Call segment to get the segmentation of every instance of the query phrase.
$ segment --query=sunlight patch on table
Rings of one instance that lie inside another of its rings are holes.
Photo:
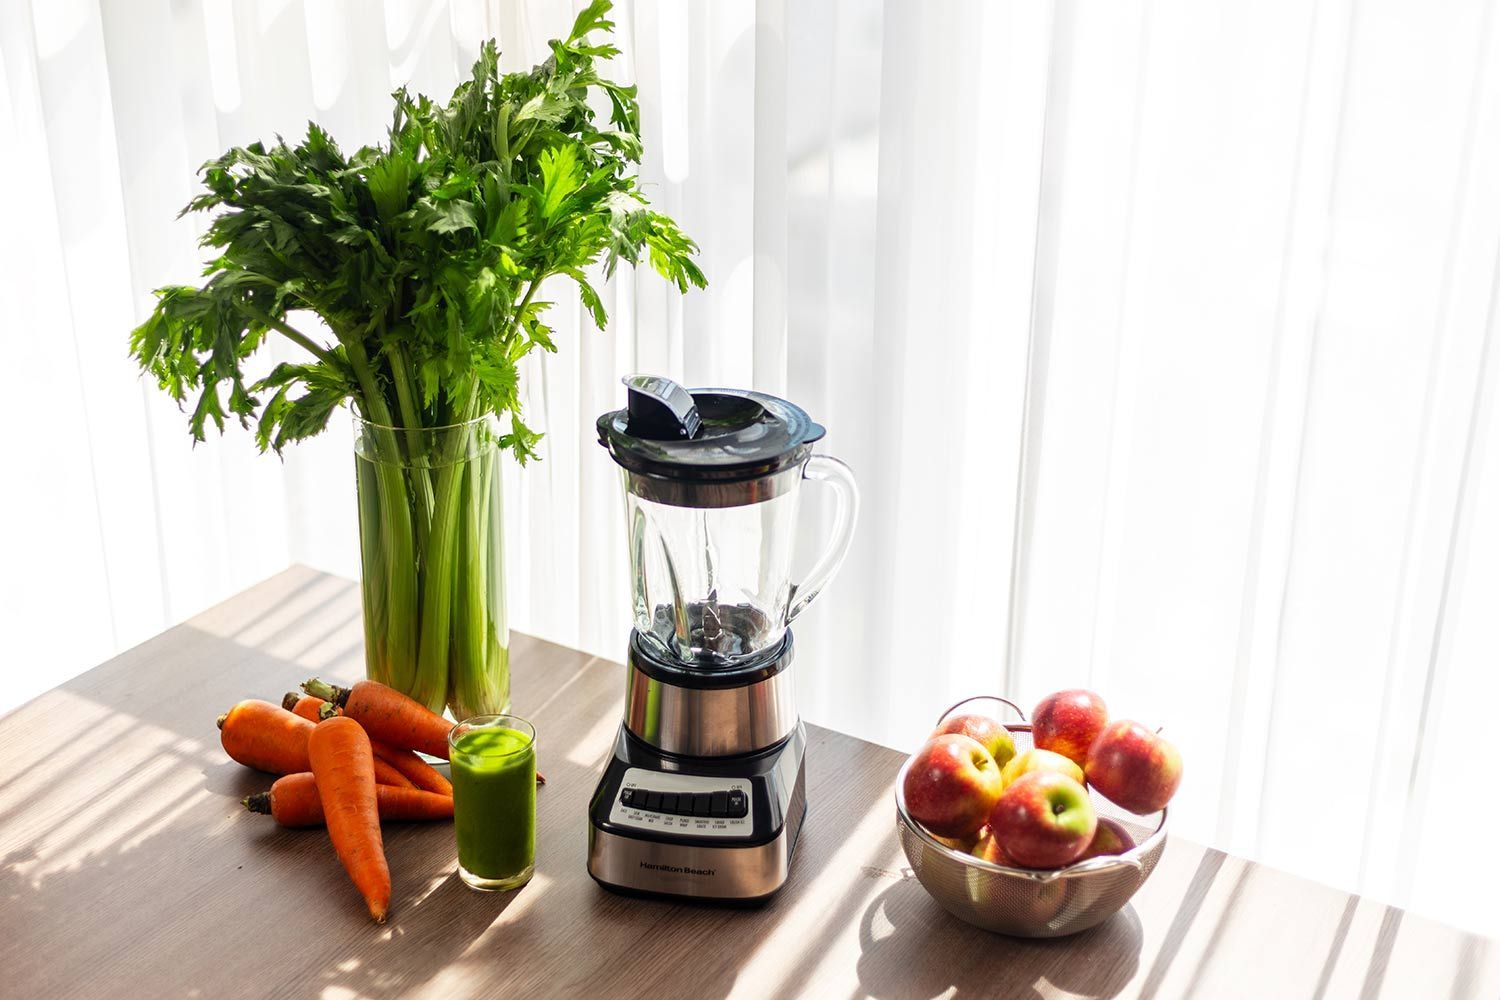
[[[124,712],[113,712],[90,700],[59,688],[47,695],[47,715],[70,720],[67,740],[59,745],[56,753],[30,767],[0,790],[0,813],[14,812],[24,805],[26,810],[6,831],[7,850],[26,849],[28,858],[12,870],[35,884],[52,874],[80,866],[92,856],[107,852],[122,853],[157,831],[204,795],[202,772],[192,765],[209,758],[209,748],[202,742],[140,720]],[[132,739],[122,746],[121,736],[128,732]]]
[[[494,957],[498,948],[497,936],[510,933],[510,927],[525,918],[554,885],[554,881],[545,875],[538,873],[522,888],[488,927],[469,944],[455,961],[443,969],[431,980],[423,985],[415,996],[447,997],[468,995],[472,988],[469,984],[472,978],[483,975],[495,961]],[[475,965],[484,965],[486,970],[476,971]]]
[[[261,650],[273,656],[284,656],[286,650],[305,646],[326,632],[328,620],[332,617],[346,618],[351,605],[357,612],[359,605],[358,590],[339,578],[327,577],[318,580],[296,601],[284,602],[273,606],[259,618],[249,623],[232,637],[238,644]]]
[[[567,755],[567,760],[571,763],[584,767],[595,767],[602,754],[606,753],[611,745],[616,730],[620,724],[619,705],[614,709],[604,712],[589,730],[585,737],[575,743]]]
[[[85,806],[31,841],[37,856],[29,874],[35,880],[82,865],[93,856],[105,853],[124,853],[132,843],[140,843],[142,832],[159,828],[163,818],[180,813],[183,800],[198,800],[207,793],[203,791],[201,775],[181,768],[177,759],[169,754],[147,754],[131,754],[132,770]],[[173,803],[163,810],[160,803],[164,800]]]
[[[534,719],[541,719],[552,705],[582,679],[586,676],[589,667],[598,660],[591,659],[580,669],[576,671],[555,691],[538,706],[530,711],[530,717]]]
[[[797,890],[803,902],[765,938],[741,970],[729,998],[751,998],[792,993],[813,981],[826,962],[846,963],[849,950],[842,942],[844,938],[859,939],[859,919],[839,921],[836,937],[824,937],[834,925],[830,913],[842,908],[861,915],[872,900],[891,885],[884,879],[856,879],[851,885],[848,873],[887,856],[896,846],[892,835],[894,779],[873,796],[871,807],[810,884],[800,886]],[[783,981],[807,958],[808,950],[816,946],[822,953],[800,982]]]
[[[304,568],[295,567],[236,596],[234,600],[213,607],[193,617],[187,624],[193,628],[221,638],[232,638],[248,646],[271,637],[310,606],[330,597],[342,588],[357,589],[347,581],[320,575]]]
[[[97,704],[59,690],[46,694],[45,718],[36,720],[40,729],[52,727],[56,718],[68,718],[73,734],[65,746],[59,746],[44,758],[28,760],[9,759],[0,788],[0,815],[16,811],[23,805],[31,810],[65,789],[66,779],[59,780],[59,776],[91,769],[95,760],[132,727],[133,719],[110,712]],[[17,739],[20,744],[28,734],[23,731]]]
[[[346,666],[352,666],[362,673],[363,667],[363,631],[362,618],[355,617],[308,647],[297,655],[294,661],[314,674]]]

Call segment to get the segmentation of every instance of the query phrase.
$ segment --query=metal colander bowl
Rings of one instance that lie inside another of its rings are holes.
[[[1021,937],[1059,937],[1092,928],[1122,909],[1153,872],[1166,844],[1166,809],[1143,817],[1124,811],[1090,788],[1090,797],[1098,816],[1116,820],[1129,832],[1138,845],[1122,855],[1096,857],[1058,870],[1040,871],[997,865],[946,845],[924,829],[907,813],[903,790],[910,759],[898,775],[896,785],[897,828],[902,848],[920,884],[937,902],[959,919],[990,931]],[[1019,753],[1032,747],[1031,725],[1007,723]],[[942,715],[940,721],[966,702],[960,702]],[[1023,716],[1014,704],[998,699]]]

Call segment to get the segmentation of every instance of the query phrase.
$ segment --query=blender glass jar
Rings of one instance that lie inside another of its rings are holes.
[[[774,396],[735,390],[687,390],[665,379],[635,376],[625,381],[631,392],[631,406],[599,418],[600,440],[624,469],[634,625],[657,654],[704,668],[729,667],[754,658],[780,643],[789,623],[811,602],[836,571],[848,550],[858,506],[858,491],[848,467],[832,457],[811,455],[812,444],[825,432],[799,408]],[[804,582],[793,582],[791,572],[801,484],[807,478],[831,485],[836,499],[835,521],[825,549]]]

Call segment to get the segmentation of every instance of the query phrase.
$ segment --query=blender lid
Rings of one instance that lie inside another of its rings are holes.
[[[619,465],[632,472],[689,482],[729,482],[762,477],[805,461],[814,445],[826,432],[796,405],[774,396],[747,390],[708,388],[688,390],[668,378],[634,374],[622,379],[628,390],[628,407],[601,415],[596,423],[600,442]]]

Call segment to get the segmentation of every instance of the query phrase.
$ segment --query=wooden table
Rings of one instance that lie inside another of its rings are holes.
[[[585,873],[585,806],[619,719],[623,686],[620,666],[518,634],[513,642],[514,703],[540,730],[540,763],[550,782],[540,791],[537,875],[527,888],[508,894],[473,893],[457,881],[450,825],[391,825],[385,837],[396,890],[389,924],[373,926],[320,831],[284,831],[239,804],[271,780],[226,760],[213,719],[242,696],[275,699],[311,674],[348,682],[362,672],[359,597],[353,582],[293,568],[0,718],[0,997],[432,996],[809,997],[1500,997],[1500,945],[1175,838],[1133,905],[1099,928],[1070,940],[1024,941],[992,936],[956,921],[934,904],[907,871],[894,834],[891,788],[901,757],[894,751],[809,726],[809,813],[788,887],[768,905],[750,910],[627,899],[600,890]]]

